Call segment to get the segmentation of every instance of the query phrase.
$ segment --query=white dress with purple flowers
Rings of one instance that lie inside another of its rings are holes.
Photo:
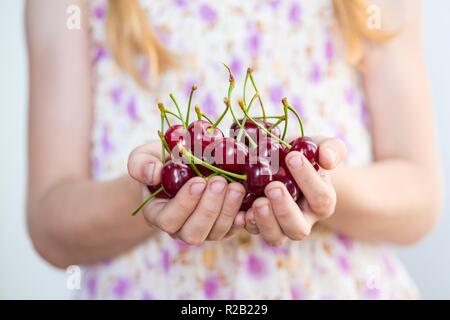
[[[256,80],[269,114],[281,114],[281,97],[286,96],[301,114],[309,135],[337,136],[346,142],[349,152],[348,165],[363,166],[372,162],[370,129],[363,94],[357,72],[345,62],[342,45],[334,26],[331,0],[227,0],[217,1],[195,0],[141,0],[141,4],[148,12],[151,25],[165,46],[179,57],[179,67],[164,74],[150,90],[144,90],[118,68],[105,44],[106,0],[92,2],[91,27],[95,88],[94,112],[95,118],[92,133],[92,174],[96,180],[107,180],[126,174],[127,157],[134,147],[157,137],[156,131],[159,126],[159,114],[154,102],[160,99],[169,106],[168,92],[174,92],[185,107],[191,85],[196,84],[199,88],[194,100],[211,116],[217,116],[223,108],[222,101],[227,89],[227,74],[220,62],[228,62],[236,77],[239,96],[247,65],[254,67]],[[242,299],[414,298],[418,295],[415,286],[399,261],[385,245],[358,242],[318,226],[307,240],[300,242],[288,242],[282,247],[269,247],[259,237],[243,233],[233,239],[220,242],[209,242],[197,247],[190,247],[162,233],[115,259],[85,269],[80,298],[113,299]],[[143,61],[140,65],[144,76],[151,67]],[[291,125],[291,135],[297,134],[295,126]],[[231,124],[229,118],[223,128]]]

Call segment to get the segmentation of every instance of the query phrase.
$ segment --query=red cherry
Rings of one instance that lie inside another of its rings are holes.
[[[284,184],[286,188],[294,200],[295,201],[296,201],[302,196],[302,192],[301,191],[297,185],[293,177],[285,169],[281,167],[278,171],[274,176],[274,181],[279,181]]]
[[[149,190],[150,194],[152,194],[157,191],[157,190],[161,188],[161,185],[156,186],[152,186],[148,185],[147,188]],[[167,199],[170,197],[163,191],[160,191],[156,196],[156,198]]]
[[[164,137],[170,149],[171,150],[172,150],[177,146],[178,142],[181,142],[183,146],[186,146],[186,135],[187,131],[183,126],[183,125],[176,124],[169,127],[165,133]]]
[[[162,182],[161,182],[164,192],[171,198],[175,197],[179,189],[191,178],[195,177],[195,173],[188,165],[181,163],[176,163],[171,160],[167,161],[162,170]]]
[[[273,168],[281,167],[284,163],[285,158],[286,154],[286,149],[281,144],[277,142],[273,139],[269,137],[264,137],[266,138],[259,141],[257,148],[250,151],[251,156],[251,160],[257,159],[265,161],[270,163]]]
[[[216,128],[212,128],[212,126],[209,122],[202,120],[198,120],[193,122],[188,126],[187,130],[189,135],[190,141],[190,148],[197,157],[202,158],[205,148],[210,144],[216,140],[220,139],[224,137],[223,133],[220,129]]]
[[[204,153],[209,153],[211,150],[211,157],[207,156],[207,158],[213,160],[209,162],[214,164],[217,167],[223,170],[239,174],[243,174],[245,172],[246,166],[248,163],[248,148],[243,144],[236,141],[235,139],[227,137],[217,140],[206,149]]]
[[[319,155],[317,146],[310,137],[303,136],[305,137],[301,137],[294,140],[290,143],[292,147],[289,151],[289,152],[293,151],[297,151],[302,153],[309,161],[314,167],[317,171],[319,170],[318,159]]]
[[[247,133],[256,143],[264,137],[266,137],[266,133],[261,130],[255,123],[248,119],[247,118],[243,126]],[[238,134],[240,130],[239,125],[235,122],[230,126],[231,136],[237,138]],[[258,123],[263,124],[266,129],[270,129],[273,125],[272,123],[263,121],[258,121]],[[280,130],[277,126],[270,131],[276,136],[279,137],[281,136]],[[240,142],[244,143],[248,147],[250,144],[248,138],[243,134]],[[241,124],[242,119],[239,120]]]
[[[253,193],[247,193],[243,200],[242,205],[241,203],[240,211],[244,211],[245,212],[251,208],[254,202],[254,201],[260,196]]]
[[[258,194],[262,194],[266,185],[267,185],[274,180],[273,172],[270,164],[264,161],[259,161],[254,164],[249,164],[246,169],[246,174],[247,178],[245,182],[246,188],[249,193]]]

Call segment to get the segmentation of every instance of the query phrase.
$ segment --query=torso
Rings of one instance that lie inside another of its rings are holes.
[[[92,134],[92,175],[99,180],[109,179],[125,174],[128,154],[134,147],[157,137],[155,132],[159,126],[159,112],[155,106],[158,99],[170,105],[168,93],[173,92],[185,107],[192,83],[199,87],[196,100],[207,114],[214,116],[221,112],[227,88],[227,74],[220,62],[227,62],[233,70],[238,84],[237,94],[241,95],[241,88],[247,65],[255,69],[255,77],[269,114],[281,114],[281,98],[287,96],[304,118],[305,127],[309,135],[337,136],[345,142],[349,150],[348,165],[361,166],[372,162],[370,131],[363,93],[357,72],[346,63],[342,45],[334,27],[331,0],[305,1],[272,0],[260,1],[225,0],[218,2],[176,0],[142,1],[148,12],[152,26],[165,46],[180,57],[179,68],[166,72],[150,90],[144,90],[117,67],[105,46],[104,28],[106,7],[104,1],[95,1],[92,5],[91,25],[94,56],[94,78],[95,82],[94,123]],[[415,288],[401,264],[387,248],[378,244],[361,243],[319,227],[304,242],[290,242],[279,248],[268,247],[258,236],[242,236],[222,242],[209,242],[197,247],[189,247],[162,233],[122,256],[87,269],[81,298],[135,298],[198,299],[269,298],[275,299],[322,298],[412,298],[416,296]],[[291,135],[296,135],[295,126],[291,126]],[[226,129],[231,124],[229,119],[223,124]],[[147,71],[144,63],[141,70]]]

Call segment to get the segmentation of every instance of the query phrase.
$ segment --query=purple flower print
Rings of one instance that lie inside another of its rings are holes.
[[[220,286],[219,280],[217,276],[213,276],[206,278],[204,281],[203,288],[204,294],[207,299],[212,299],[216,298],[219,290]]]
[[[213,8],[206,4],[202,4],[199,8],[200,17],[204,20],[209,23],[211,23],[215,21],[217,17],[217,13],[216,12]]]
[[[303,121],[305,118],[305,116],[303,108],[303,103],[300,97],[296,96],[294,96],[290,103],[292,106],[299,114]]]
[[[147,291],[144,291],[142,294],[142,300],[156,300],[156,297],[154,295]]]
[[[281,104],[281,101],[283,97],[283,88],[281,85],[277,84],[272,86],[269,88],[269,94],[271,99],[274,104]]]
[[[249,53],[253,56],[257,55],[260,50],[261,46],[261,33],[257,26],[256,25],[251,27],[253,30],[247,39],[247,47],[249,51]]]
[[[137,110],[136,100],[135,97],[131,97],[127,105],[127,114],[130,119],[134,121],[138,120],[139,118]]]
[[[338,240],[346,250],[351,250],[353,247],[353,241],[347,236],[343,234],[338,234],[337,237]]]
[[[113,294],[115,298],[120,299],[124,299],[131,288],[132,286],[132,282],[130,278],[124,277],[118,277],[113,288]]]
[[[181,7],[185,7],[187,5],[188,1],[186,0],[174,0],[174,2],[177,6]]]
[[[294,1],[290,6],[288,13],[288,19],[292,24],[296,24],[300,23],[301,17],[301,8],[300,4],[296,1]]]
[[[335,54],[335,50],[333,41],[329,38],[328,38],[325,43],[325,57],[329,65],[333,61]]]
[[[123,91],[123,87],[119,86],[118,86],[114,88],[113,88],[110,93],[112,101],[115,106],[119,106],[120,105],[124,90]]]
[[[101,144],[102,152],[106,154],[106,153],[110,153],[113,149],[113,147],[109,137],[108,131],[106,127],[103,130],[103,132],[101,140]]]
[[[269,4],[273,10],[276,10],[279,6],[281,4],[281,0],[270,0],[269,3]]]
[[[367,105],[365,101],[363,99],[360,104],[360,118],[362,122],[364,125],[368,125],[369,121],[369,117]]]
[[[273,254],[277,254],[288,255],[289,251],[289,247],[287,245],[281,246],[271,246],[266,243],[262,238],[261,240],[261,247],[265,250],[272,253]]]
[[[396,273],[396,268],[394,262],[393,262],[391,257],[386,253],[385,252],[382,256],[383,263],[386,271],[389,275],[394,276]]]
[[[313,84],[316,84],[320,82],[322,77],[322,72],[318,63],[313,63],[311,67],[309,76],[310,80]]]
[[[302,291],[299,286],[292,286],[290,290],[292,299],[295,300],[299,300],[303,299],[303,295]]]
[[[231,61],[230,66],[230,68],[232,72],[235,76],[239,76],[242,72],[242,64],[238,57],[234,57]]]
[[[105,18],[106,14],[106,9],[104,5],[102,4],[95,6],[92,11],[94,17],[98,20],[103,20]]]
[[[344,94],[345,96],[345,100],[347,104],[351,106],[352,105],[354,104],[356,96],[356,93],[354,88],[351,87],[346,89]]]
[[[93,60],[94,64],[98,64],[101,61],[106,58],[108,54],[106,49],[104,46],[100,45],[97,45],[93,47]]]
[[[338,263],[339,267],[344,274],[348,275],[351,271],[351,266],[350,262],[346,256],[342,256],[338,257]]]
[[[208,92],[206,96],[204,98],[202,102],[202,108],[206,115],[211,116],[217,116],[217,112],[216,105],[214,101],[213,96]]]
[[[163,250],[162,253],[162,263],[163,269],[165,273],[168,273],[170,269],[170,254],[168,250]]]
[[[254,278],[259,279],[265,276],[266,272],[267,272],[265,262],[260,258],[254,255],[249,255],[247,259],[247,270],[250,275]]]
[[[91,298],[95,297],[97,292],[97,279],[95,276],[91,275],[88,279],[86,284],[88,293],[90,297]]]

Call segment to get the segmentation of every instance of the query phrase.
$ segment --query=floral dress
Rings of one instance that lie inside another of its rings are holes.
[[[126,174],[127,157],[134,147],[157,137],[160,120],[156,102],[161,99],[167,106],[172,106],[167,93],[174,92],[185,111],[190,89],[193,84],[199,87],[194,99],[209,116],[216,117],[223,109],[223,98],[226,94],[228,83],[227,73],[221,62],[228,62],[236,78],[237,86],[235,98],[242,95],[242,86],[247,66],[251,66],[269,114],[282,114],[281,99],[286,96],[303,117],[306,130],[309,135],[337,136],[345,142],[349,150],[348,165],[361,166],[372,162],[370,124],[358,73],[345,61],[343,45],[335,26],[331,0],[227,0],[217,1],[195,0],[140,0],[141,5],[148,13],[150,24],[162,43],[179,58],[179,67],[167,71],[150,90],[144,90],[118,68],[105,43],[105,24],[108,4],[104,1],[92,1],[90,18],[95,89],[94,104],[94,123],[92,131],[92,174],[95,180],[107,180]],[[83,285],[78,297],[84,299],[374,299],[416,298],[416,287],[399,261],[385,245],[360,242],[318,226],[306,240],[300,242],[290,241],[280,247],[270,247],[258,236],[252,236],[244,232],[232,239],[218,242],[207,242],[199,246],[189,246],[162,233],[137,246],[132,250],[111,260],[84,269]],[[144,61],[138,61],[143,75],[148,74],[150,66]],[[298,128],[291,124],[290,135],[298,135]],[[223,127],[228,129],[231,120],[227,119]]]

